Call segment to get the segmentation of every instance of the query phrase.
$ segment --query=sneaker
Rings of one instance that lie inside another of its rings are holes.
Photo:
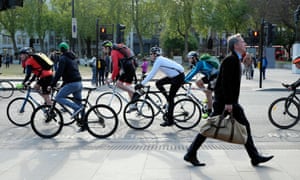
[[[136,105],[137,104],[131,104],[129,110],[126,111],[126,113],[130,113],[137,110],[138,109]]]
[[[70,118],[72,119],[76,117],[74,116],[77,116],[83,109],[83,107],[81,107],[73,113]]]
[[[204,119],[208,118],[209,114],[207,113],[203,113],[202,116],[203,120]]]

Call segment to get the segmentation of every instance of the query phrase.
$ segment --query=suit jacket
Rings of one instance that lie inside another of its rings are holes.
[[[219,74],[217,80],[214,93],[215,93],[215,98],[218,102],[226,104],[238,104],[240,91],[241,77],[241,62],[238,57],[238,55],[234,52],[233,52],[227,56],[222,62],[220,68]]]

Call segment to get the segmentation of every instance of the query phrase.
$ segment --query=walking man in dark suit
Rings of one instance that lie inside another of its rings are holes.
[[[228,37],[228,47],[231,52],[222,62],[214,91],[215,97],[213,105],[213,111],[211,116],[219,115],[223,113],[223,111],[232,112],[237,121],[246,126],[248,136],[246,144],[244,145],[247,152],[251,160],[251,164],[255,166],[268,161],[274,157],[272,156],[263,156],[259,154],[256,148],[252,138],[250,126],[249,122],[246,117],[244,111],[242,107],[239,103],[239,99],[241,80],[242,71],[241,70],[241,62],[242,56],[246,51],[246,44],[244,40],[239,33]],[[195,138],[184,157],[184,160],[191,163],[195,166],[204,166],[206,163],[200,163],[197,158],[197,151],[206,139],[207,138],[199,133]]]

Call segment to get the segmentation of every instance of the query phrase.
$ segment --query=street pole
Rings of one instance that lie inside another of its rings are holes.
[[[99,56],[99,50],[98,52],[99,46],[98,48],[99,44],[99,18],[97,18],[96,23],[96,50],[97,58],[96,56],[97,60]]]
[[[262,88],[262,62],[263,54],[264,38],[264,27],[265,21],[264,23],[264,18],[262,18],[260,33],[259,49],[259,88]]]
[[[74,0],[72,0],[72,19],[75,18],[75,14],[74,5]],[[72,44],[71,42],[72,51],[75,52],[75,46],[74,48],[75,44],[75,39],[76,38],[72,37]]]

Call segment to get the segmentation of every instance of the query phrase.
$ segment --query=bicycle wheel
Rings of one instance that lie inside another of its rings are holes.
[[[63,122],[63,118],[61,114],[57,108],[53,108],[49,105],[42,105],[38,107],[37,107],[33,113],[31,117],[31,126],[34,132],[39,136],[43,138],[50,138],[54,137],[59,134],[62,129],[64,123]]]
[[[122,106],[123,106],[121,98],[116,94],[113,94],[113,92],[105,92],[101,94],[100,94],[96,100],[96,104],[103,104],[108,106],[112,108],[113,108],[113,110],[117,113],[115,114],[120,114],[121,110],[122,110]]]
[[[35,108],[34,104],[29,100],[23,97],[18,97],[9,102],[9,103],[6,110],[7,116],[10,122],[18,126],[25,126],[29,124],[31,115],[33,112]]]
[[[125,107],[124,109],[123,116],[125,123],[131,128],[138,130],[142,130],[147,128],[153,123],[154,117],[154,112],[152,107],[150,103],[146,101],[140,100],[136,100],[138,101],[128,103]]]
[[[292,127],[297,124],[297,123],[299,120],[300,111],[299,110],[299,104],[291,98],[284,97],[276,100],[272,103],[271,104],[268,111],[268,114],[270,122],[275,126],[281,129],[287,129]]]
[[[174,115],[173,113],[174,121],[175,125],[179,128],[184,129],[190,129],[198,125],[201,119],[201,109],[199,105],[191,99],[187,98],[185,99],[181,99],[176,102],[175,101],[174,110]]]
[[[86,114],[85,119],[86,117],[86,127],[89,133],[95,137],[100,138],[105,138],[110,136],[116,131],[119,122],[118,117],[114,110],[110,107],[106,105],[101,104],[97,104],[89,109]],[[104,118],[103,114],[107,115]]]
[[[9,81],[3,80],[1,81],[0,82],[0,97],[5,99],[9,98],[13,95],[14,91],[14,85]]]

